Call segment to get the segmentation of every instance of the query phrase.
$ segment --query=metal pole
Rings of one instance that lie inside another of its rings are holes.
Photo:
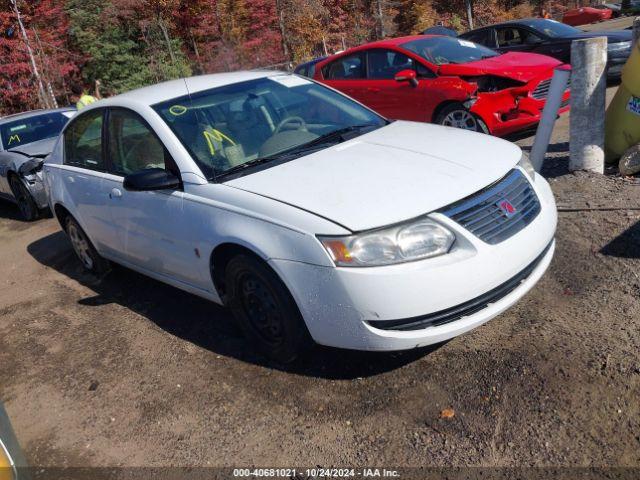
[[[572,72],[570,130],[570,156],[569,167],[570,171],[581,170],[587,170],[599,173],[604,173],[604,127],[606,92],[607,37],[602,37],[573,40],[571,50]]]
[[[530,159],[536,171],[541,170],[548,147],[559,110],[561,106],[563,96],[571,74],[571,69],[569,65],[563,65],[554,69],[554,73],[547,98],[536,134],[530,155]]]
[[[48,107],[47,96],[39,73],[37,67],[33,53],[28,38],[26,31],[22,22],[21,16],[18,8],[16,0],[11,0],[23,37],[30,59],[33,72],[38,84],[39,93],[39,97],[43,107],[46,108]]]
[[[473,16],[473,0],[466,0],[467,14],[469,26],[469,29],[472,30],[474,29]]]

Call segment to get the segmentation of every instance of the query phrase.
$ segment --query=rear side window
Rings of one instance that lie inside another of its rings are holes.
[[[390,50],[375,49],[368,51],[368,79],[394,79],[395,75],[402,70],[414,68],[414,62],[410,57],[398,52]]]
[[[361,53],[356,53],[341,58],[327,65],[323,69],[323,77],[327,80],[342,80],[365,79],[365,74],[364,55]]]
[[[168,154],[161,142],[142,119],[134,112],[124,109],[112,109],[109,114],[109,154],[111,162],[111,171],[116,174],[127,175],[144,169],[155,168],[165,169]]]
[[[490,30],[483,30],[471,33],[463,36],[464,39],[473,42],[477,43],[482,45],[489,46],[489,36]]]
[[[103,109],[98,109],[82,114],[70,124],[64,133],[64,163],[70,165],[81,167],[93,170],[104,170],[105,165],[102,153],[102,141]]]

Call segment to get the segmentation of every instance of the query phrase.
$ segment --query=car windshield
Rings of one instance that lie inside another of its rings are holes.
[[[583,33],[582,31],[571,26],[549,19],[535,19],[537,20],[526,21],[522,21],[523,24],[551,38],[559,38]]]
[[[493,50],[470,41],[456,38],[446,37],[427,37],[415,40],[401,44],[401,47],[414,53],[420,56],[429,62],[436,65],[451,64],[461,64],[498,56],[499,54]]]
[[[388,123],[383,118],[346,97],[316,83],[294,75],[274,73],[272,76],[221,87],[174,99],[155,105],[155,109],[187,149],[210,181],[241,172],[247,173],[247,168],[259,165],[274,164],[301,156],[312,151],[382,126]]]
[[[0,135],[4,149],[10,149],[48,138],[57,137],[74,111],[64,112],[56,111],[27,117],[4,123],[0,123]]]

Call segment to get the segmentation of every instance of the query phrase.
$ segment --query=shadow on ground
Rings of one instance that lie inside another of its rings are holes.
[[[114,303],[121,305],[145,317],[170,334],[215,353],[265,367],[308,376],[332,379],[350,379],[372,376],[399,368],[436,350],[440,345],[406,352],[386,353],[359,352],[315,346],[294,365],[275,365],[254,352],[235,325],[234,319],[226,309],[203,299],[157,281],[131,270],[116,265],[111,272],[102,278],[86,273],[75,256],[65,234],[61,231],[40,239],[28,245],[27,250],[39,263],[49,267],[91,289],[96,295],[80,299],[79,303],[86,306],[97,306]]]
[[[602,248],[600,252],[604,255],[629,259],[640,259],[640,221],[632,226]]]
[[[18,209],[17,205],[9,201],[4,199],[0,199],[0,218],[8,219],[22,222],[23,221]]]

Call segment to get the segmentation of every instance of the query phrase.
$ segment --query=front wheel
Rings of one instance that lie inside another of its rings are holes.
[[[435,123],[442,125],[483,133],[489,133],[488,129],[482,120],[477,116],[466,108],[461,104],[451,104],[444,108],[437,116]]]
[[[248,255],[238,255],[229,261],[225,273],[225,282],[228,294],[227,304],[245,335],[258,350],[271,359],[284,364],[293,362],[305,348],[311,344],[310,336],[295,302],[287,288],[276,274],[263,261]]]
[[[10,186],[17,203],[20,212],[22,217],[25,221],[32,221],[37,219],[39,211],[37,206],[27,188],[17,176],[13,175],[10,181]]]

